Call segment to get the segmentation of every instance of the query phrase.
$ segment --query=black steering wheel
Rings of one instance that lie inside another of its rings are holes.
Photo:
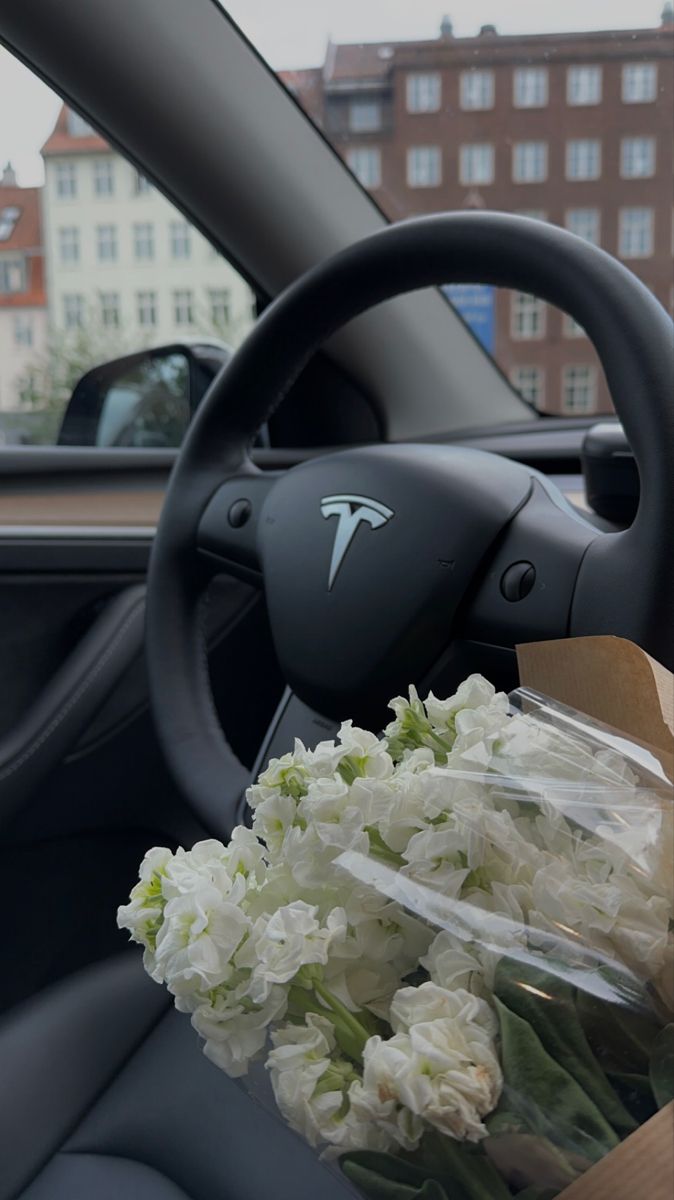
[[[380,720],[387,699],[413,681],[453,680],[471,668],[502,678],[516,642],[607,632],[630,638],[674,668],[674,557],[670,533],[674,503],[674,340],[672,323],[658,301],[630,272],[603,251],[552,225],[502,214],[464,213],[422,218],[385,229],[339,253],[300,278],[269,307],[204,399],[185,440],[169,484],[150,563],[147,606],[147,650],[152,701],[160,738],[179,785],[208,821],[222,805],[223,787],[234,762],[212,703],[201,614],[203,595],[213,575],[227,571],[264,586],[277,658],[293,695],[322,718]],[[447,282],[478,282],[530,292],[568,312],[583,327],[599,354],[616,408],[634,452],[641,482],[639,510],[630,529],[603,534],[572,510],[553,486],[533,470],[498,456],[460,447],[396,444],[361,447],[321,456],[281,473],[261,472],[248,457],[253,438],[320,344],[349,320],[395,295]]]

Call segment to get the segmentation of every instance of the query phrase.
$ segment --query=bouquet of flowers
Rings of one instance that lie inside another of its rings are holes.
[[[327,1160],[333,1160],[362,1196],[390,1200],[545,1200],[556,1195],[674,1096],[674,881],[671,855],[674,811],[664,772],[640,748],[579,714],[522,689],[508,698],[479,676],[470,676],[450,699],[397,698],[383,738],[345,722],[336,739],[274,759],[247,793],[253,821],[236,829],[228,846],[209,839],[187,850],[151,849],[118,921],[143,948],[146,971],[167,988],[203,1039],[206,1056],[231,1077],[267,1075],[279,1113]]]

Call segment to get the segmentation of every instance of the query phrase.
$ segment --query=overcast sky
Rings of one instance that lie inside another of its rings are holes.
[[[422,39],[436,37],[443,12],[450,12],[456,37],[474,35],[482,24],[493,22],[501,33],[510,33],[657,27],[663,0],[560,0],[445,0],[373,0],[231,0],[222,2],[274,68],[318,65],[323,59],[328,36],[339,42]],[[0,47],[0,165],[11,159],[21,185],[28,186],[41,183],[42,173],[39,149],[51,130],[60,103],[54,94]]]

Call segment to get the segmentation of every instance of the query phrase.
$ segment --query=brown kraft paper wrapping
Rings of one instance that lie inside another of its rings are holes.
[[[674,676],[632,642],[609,635],[524,644],[517,647],[520,683],[617,728],[653,751],[659,758],[669,778],[673,778],[674,750]],[[674,1194],[674,1102],[665,1107],[563,1192],[558,1200],[673,1200]]]

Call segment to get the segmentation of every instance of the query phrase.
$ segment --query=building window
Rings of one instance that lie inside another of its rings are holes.
[[[566,147],[566,178],[575,181],[592,180],[599,179],[601,172],[601,142],[597,139],[578,139],[568,141]]]
[[[622,102],[632,104],[654,102],[657,96],[657,66],[652,64],[637,63],[623,66],[622,75]]]
[[[114,162],[110,159],[97,159],[94,163],[94,195],[106,197],[114,195]]]
[[[642,207],[620,209],[619,218],[619,255],[624,258],[644,258],[649,257],[653,254],[654,244],[654,209]]]
[[[593,413],[596,409],[597,395],[597,381],[596,370],[594,366],[585,364],[568,366],[563,369],[562,376],[562,411],[567,414],[584,414]]]
[[[565,313],[563,316],[562,328],[564,337],[572,339],[582,338],[587,336],[582,326],[570,315]]]
[[[371,189],[378,188],[381,184],[381,154],[378,147],[352,147],[347,152],[346,161],[353,174],[364,187]]]
[[[494,75],[491,70],[475,70],[461,72],[460,79],[460,105],[463,110],[491,110],[494,105]]]
[[[406,105],[408,113],[438,112],[441,105],[441,78],[439,73],[435,72],[408,74],[406,80]]]
[[[621,140],[621,176],[626,179],[635,178],[650,178],[655,174],[656,154],[656,143],[654,137],[628,137]]]
[[[186,221],[174,221],[170,223],[169,231],[170,233],[170,250],[172,258],[185,259],[190,257],[190,228]]]
[[[520,142],[513,145],[513,181],[520,183],[543,182],[547,177],[548,146],[546,142]]]
[[[544,67],[530,67],[515,70],[513,80],[513,101],[515,108],[537,108],[547,106],[548,98],[548,70]]]
[[[565,225],[567,229],[578,236],[595,245],[600,245],[600,210],[595,208],[573,208],[566,211]]]
[[[154,327],[157,323],[157,296],[155,291],[143,291],[137,292],[137,308],[138,324],[142,327]]]
[[[119,327],[120,323],[120,303],[119,294],[115,292],[105,292],[100,294],[100,304],[101,322],[104,327]]]
[[[173,292],[173,306],[174,322],[178,325],[190,325],[194,323],[194,313],[193,292],[189,289],[182,289]]]
[[[538,298],[526,293],[514,292],[511,299],[511,335],[514,340],[539,339],[545,335],[546,311],[545,303]]]
[[[229,324],[231,316],[231,297],[229,289],[215,289],[209,291],[209,299],[211,323],[216,329],[226,328]]]
[[[75,164],[70,162],[58,162],[55,167],[56,194],[59,199],[66,199],[75,198],[77,194],[77,177]]]
[[[351,132],[363,133],[381,130],[382,122],[382,111],[380,101],[375,99],[360,99],[350,102],[348,110],[348,127]]]
[[[10,294],[19,293],[25,290],[24,262],[22,258],[0,258],[0,294]]]
[[[134,256],[137,261],[150,261],[154,259],[154,227],[152,223],[148,222],[141,222],[133,224],[133,240]]]
[[[14,230],[16,224],[21,214],[21,207],[13,206],[3,206],[0,210],[0,242],[9,240]]]
[[[524,400],[538,408],[542,406],[544,395],[545,373],[544,368],[537,366],[520,366],[513,369],[511,376],[511,381]]]
[[[74,138],[95,136],[95,132],[91,125],[78,113],[68,108],[67,113],[66,122],[68,134]]]
[[[77,294],[66,294],[62,296],[63,302],[63,309],[64,325],[66,329],[78,329],[84,327],[84,296]]]
[[[487,185],[492,183],[494,179],[494,147],[486,142],[481,144],[465,145],[460,147],[459,159],[460,181],[462,185]]]
[[[407,180],[408,186],[421,188],[438,186],[441,182],[441,152],[438,146],[417,146],[408,148],[407,155]]]
[[[31,317],[22,313],[17,313],[14,317],[14,342],[16,346],[31,347],[33,344],[33,321]]]
[[[78,227],[63,227],[58,229],[58,237],[59,257],[61,264],[71,264],[79,262],[80,256],[80,231]]]
[[[151,192],[152,186],[150,183],[140,172],[136,171],[134,179],[134,192],[136,195],[147,194]]]
[[[105,224],[96,226],[96,248],[97,258],[99,262],[114,262],[117,258],[117,229],[115,225],[109,224]]]
[[[573,66],[568,68],[566,80],[566,92],[567,104],[571,106],[586,106],[600,104],[602,97],[602,68],[598,66]]]

